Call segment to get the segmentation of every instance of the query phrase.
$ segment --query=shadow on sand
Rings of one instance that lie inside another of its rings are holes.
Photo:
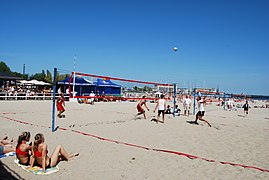
[[[159,121],[155,118],[153,118],[152,117],[151,122],[159,123],[163,123],[163,121]]]
[[[0,161],[0,179],[3,180],[16,180],[20,179],[21,180],[26,180],[23,178],[18,174],[7,166],[8,165],[3,164],[1,160]]]
[[[194,121],[186,121],[187,123],[195,125],[199,125],[200,124]]]

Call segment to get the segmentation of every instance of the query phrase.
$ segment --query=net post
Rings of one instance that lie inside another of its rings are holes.
[[[224,93],[223,100],[224,104],[223,105],[224,110],[226,110],[226,93]]]
[[[176,89],[176,84],[173,84],[174,92],[173,97],[174,95],[174,104],[173,117],[175,117],[175,112],[176,114],[175,110],[176,112],[176,98],[177,92],[176,91],[177,87]]]
[[[52,97],[53,102],[52,105],[53,103],[52,108],[52,132],[56,131],[55,130],[55,101],[56,97],[55,99],[56,89],[56,82],[57,84],[56,80],[57,72],[57,68],[54,68],[54,72],[53,85],[53,99]]]
[[[75,90],[76,82],[76,76],[77,72],[74,71],[70,77],[70,79],[69,83],[71,83],[71,80],[73,84],[72,87],[72,92],[70,94],[69,102],[77,102],[76,94]]]
[[[193,115],[195,115],[196,105],[196,88],[194,88],[194,97],[193,110]]]
[[[75,96],[75,83],[76,73],[74,71],[73,76],[73,81],[72,94],[72,98],[76,97]]]

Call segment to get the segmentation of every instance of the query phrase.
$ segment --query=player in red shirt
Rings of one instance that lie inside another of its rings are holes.
[[[146,100],[143,98],[146,98],[146,96],[143,96],[139,103],[137,104],[137,108],[138,112],[137,116],[143,114],[144,115],[144,119],[146,119],[146,117],[145,110],[141,107],[144,105],[147,109],[149,112],[149,109],[146,104]]]
[[[60,118],[64,117],[66,116],[62,114],[65,110],[64,105],[65,107],[65,102],[64,95],[65,94],[61,93],[59,98],[57,98],[57,107],[58,115],[56,115]]]

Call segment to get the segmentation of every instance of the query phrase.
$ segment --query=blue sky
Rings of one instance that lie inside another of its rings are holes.
[[[167,0],[163,1],[149,0],[118,0],[88,1],[77,0],[31,1],[11,0],[9,1],[0,1],[0,61],[4,61],[13,71],[22,72],[23,64],[26,64],[26,73],[32,74],[49,69],[52,73],[54,67],[63,70],[73,71],[73,57],[76,52],[76,71],[86,73],[146,81],[151,81],[163,83],[178,83],[179,87],[195,84],[199,87],[213,87],[229,93],[241,93],[269,95],[269,10],[269,0]],[[178,51],[172,51],[176,45]]]

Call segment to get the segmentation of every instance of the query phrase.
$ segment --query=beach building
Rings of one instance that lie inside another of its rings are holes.
[[[15,76],[11,74],[4,72],[0,72],[0,84],[1,88],[4,88],[11,85],[15,85],[17,82],[17,80],[22,80],[23,78]]]

